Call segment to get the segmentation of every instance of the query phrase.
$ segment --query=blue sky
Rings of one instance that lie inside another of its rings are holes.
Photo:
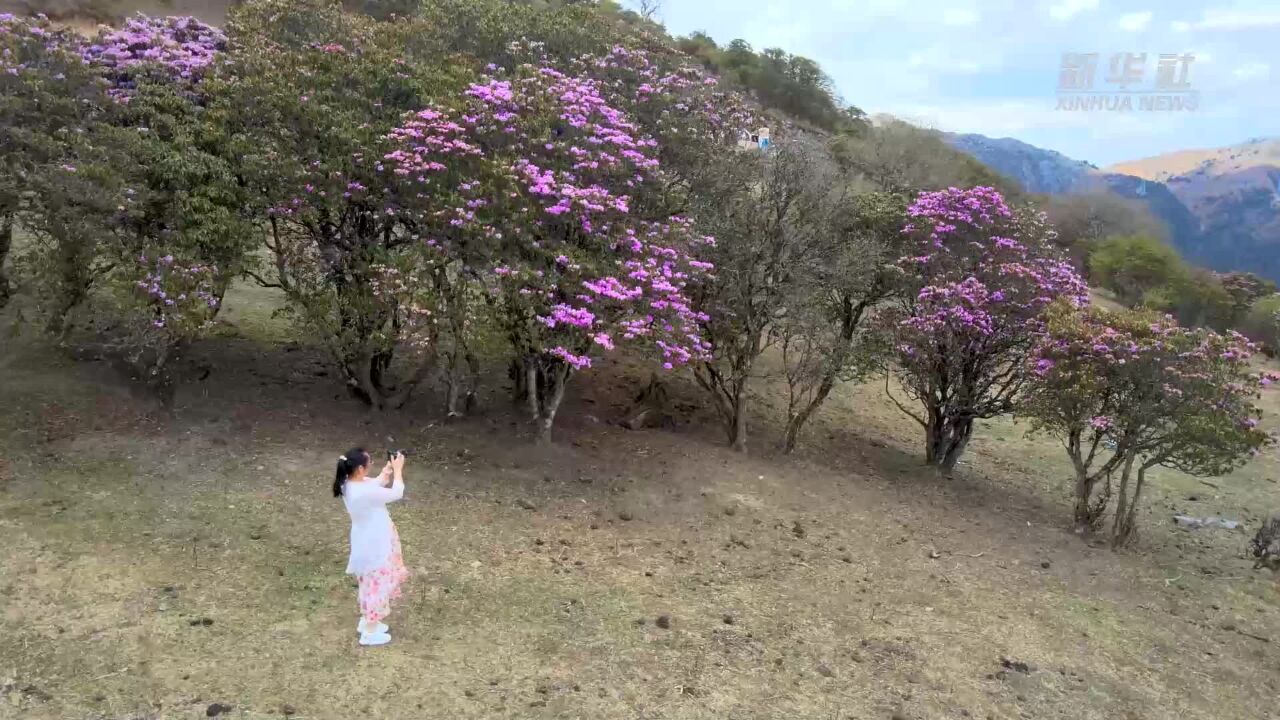
[[[658,17],[674,35],[703,29],[722,45],[739,36],[758,48],[777,47],[816,59],[831,76],[844,99],[870,113],[887,113],[937,129],[1015,138],[1101,165],[1183,149],[1234,144],[1255,137],[1280,136],[1280,0],[945,0],[664,0]],[[1193,54],[1186,79],[1199,95],[1199,109],[1193,112],[1138,111],[1126,112],[1058,110],[1058,84],[1064,53],[1099,53],[1094,89],[1110,92],[1116,87],[1105,82],[1113,54],[1147,53],[1141,89],[1153,86],[1159,54]],[[639,0],[623,2],[634,8]]]

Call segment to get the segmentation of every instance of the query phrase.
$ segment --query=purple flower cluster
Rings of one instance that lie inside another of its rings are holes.
[[[396,329],[397,337],[386,339],[390,342],[402,341],[409,347],[421,350],[427,349],[438,340],[440,313],[432,276],[439,267],[429,262],[400,267],[378,263],[372,267],[371,292],[387,306],[396,308],[397,316]]]
[[[684,144],[699,143],[710,148],[732,145],[741,132],[758,127],[761,122],[738,94],[721,90],[717,79],[683,57],[660,56],[643,49],[615,46],[605,56],[581,58],[573,69],[575,73],[595,78],[605,94],[650,128],[660,142],[662,151]]]
[[[75,33],[55,28],[43,14],[33,17],[19,17],[9,13],[0,13],[0,82],[13,78],[20,78],[32,73],[42,73],[41,83],[65,81],[68,62],[79,65],[78,54],[83,42]]]
[[[694,232],[691,222],[681,217],[651,224],[631,217],[631,193],[658,175],[657,141],[642,135],[634,122],[606,99],[598,82],[543,66],[524,65],[509,76],[497,72],[468,87],[457,110],[430,108],[417,112],[387,135],[392,148],[381,157],[390,174],[401,179],[399,196],[407,214],[423,227],[444,221],[437,244],[468,263],[467,252],[486,245],[490,292],[502,299],[512,317],[532,316],[527,342],[575,368],[590,367],[593,348],[612,350],[617,342],[643,339],[655,349],[668,369],[707,353],[698,329],[699,313],[692,310],[685,291],[688,283],[711,269],[694,258],[695,248],[708,241]]]
[[[99,68],[113,84],[112,96],[127,102],[135,86],[134,72],[142,66],[159,66],[176,80],[192,85],[198,83],[226,46],[227,38],[221,31],[192,17],[154,17],[138,14],[128,20],[123,28],[103,31],[95,42],[81,50],[85,63]]]
[[[190,324],[200,326],[207,322],[220,303],[214,291],[217,267],[204,264],[185,264],[168,255],[153,257],[144,254],[137,257],[137,266],[141,277],[133,284],[146,307],[151,327],[158,330],[178,328],[174,326]]]
[[[1266,384],[1267,374],[1255,374],[1248,364],[1257,347],[1238,334],[1219,335],[1205,330],[1182,328],[1168,315],[1151,322],[1136,313],[1089,310],[1054,321],[1034,351],[1036,412],[1058,428],[1083,430],[1086,426],[1096,437],[1110,437],[1151,453],[1172,452],[1169,438],[1228,447],[1235,441],[1248,445],[1262,441],[1257,420],[1257,410],[1252,403],[1259,383]],[[1197,434],[1193,437],[1176,434],[1179,423]]]
[[[1070,264],[1054,255],[1042,237],[1022,237],[1035,222],[1021,223],[997,190],[987,187],[921,193],[908,210],[910,220],[904,230],[910,237],[907,254],[898,261],[907,277],[917,278],[921,285],[909,312],[899,319],[900,346],[914,350],[903,362],[933,362],[932,353],[918,352],[923,346],[980,353],[1023,345],[1043,332],[1043,310],[1058,297],[1080,306],[1088,304],[1088,286]]]

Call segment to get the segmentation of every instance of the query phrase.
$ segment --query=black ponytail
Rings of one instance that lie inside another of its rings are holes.
[[[363,448],[353,448],[340,457],[338,461],[333,488],[334,497],[342,497],[346,480],[359,468],[368,466],[371,458]]]

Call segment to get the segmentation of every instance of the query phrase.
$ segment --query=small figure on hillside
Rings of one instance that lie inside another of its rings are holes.
[[[1250,545],[1250,549],[1255,558],[1254,568],[1268,567],[1273,570],[1280,571],[1280,512],[1276,512],[1264,523],[1255,536]]]
[[[350,555],[346,573],[357,577],[358,583],[358,600],[361,616],[357,629],[360,634],[359,644],[369,646],[383,645],[391,641],[388,626],[381,621],[390,613],[390,602],[400,597],[400,587],[408,575],[402,556],[400,538],[386,506],[403,498],[404,486],[402,474],[405,458],[402,452],[394,452],[378,477],[366,476],[372,457],[363,448],[354,448],[339,458],[333,491],[335,497],[342,497],[352,522],[350,534]]]

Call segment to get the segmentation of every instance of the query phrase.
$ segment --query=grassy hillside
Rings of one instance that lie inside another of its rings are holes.
[[[1169,472],[1156,479],[1136,552],[1115,554],[1068,533],[1067,466],[1061,449],[1010,420],[984,424],[955,480],[943,481],[919,466],[919,430],[890,406],[879,384],[844,388],[811,431],[799,458],[726,452],[693,389],[678,379],[673,389],[685,423],[671,431],[628,432],[611,424],[626,405],[639,370],[624,362],[585,376],[568,401],[561,445],[540,450],[509,440],[510,417],[495,376],[479,417],[446,425],[427,396],[406,413],[372,416],[348,402],[315,349],[290,339],[271,314],[278,301],[270,291],[245,287],[229,296],[218,343],[204,345],[192,360],[215,368],[210,378],[181,390],[174,419],[158,418],[105,368],[65,362],[37,342],[20,339],[1,348],[0,421],[0,589],[6,610],[0,617],[0,679],[15,717],[196,717],[230,706],[233,717],[594,718],[1187,718],[1266,718],[1279,687],[1280,592],[1242,556],[1245,532],[1177,530],[1173,512],[1241,518],[1250,529],[1280,500],[1274,454],[1227,478],[1200,481]],[[375,651],[356,647],[354,587],[342,574],[347,520],[327,491],[335,456],[352,443],[381,447],[387,434],[412,449],[406,501],[393,509],[413,577],[390,619],[395,641]],[[757,400],[766,411],[783,397],[767,382]],[[763,439],[778,440],[779,427],[760,416]]]
[[[751,367],[752,454],[728,451],[706,396],[682,370],[666,376],[675,422],[660,430],[627,430],[618,424],[652,369],[619,352],[577,375],[559,412],[554,446],[525,442],[528,411],[511,407],[506,348],[484,358],[478,411],[463,418],[445,415],[440,393],[422,390],[404,410],[372,412],[351,398],[321,333],[285,316],[282,292],[239,281],[230,288],[212,331],[185,348],[174,376],[188,379],[164,406],[87,347],[71,353],[18,319],[32,298],[23,294],[0,315],[0,530],[0,718],[311,718],[872,719],[1261,720],[1272,718],[1280,686],[1280,586],[1245,555],[1248,536],[1280,502],[1280,458],[1272,451],[1228,477],[1202,479],[1170,471],[1154,473],[1141,505],[1139,544],[1121,553],[1070,531],[1069,467],[1061,447],[1016,417],[982,422],[953,478],[922,466],[922,429],[896,409],[885,381],[838,385],[794,456],[777,453],[787,392],[772,353]],[[338,455],[353,446],[410,449],[407,498],[392,507],[411,576],[389,619],[395,641],[381,649],[357,646],[355,587],[345,568],[350,520],[329,489]],[[991,175],[977,160],[954,164],[936,134],[886,123],[874,132],[845,134],[836,149],[869,182],[906,191],[961,175],[966,185]],[[1240,520],[1241,530],[1185,530],[1171,522],[1175,512]],[[1280,394],[1270,394],[1265,427],[1279,431]],[[322,113],[321,138],[334,128],[336,113]]]

